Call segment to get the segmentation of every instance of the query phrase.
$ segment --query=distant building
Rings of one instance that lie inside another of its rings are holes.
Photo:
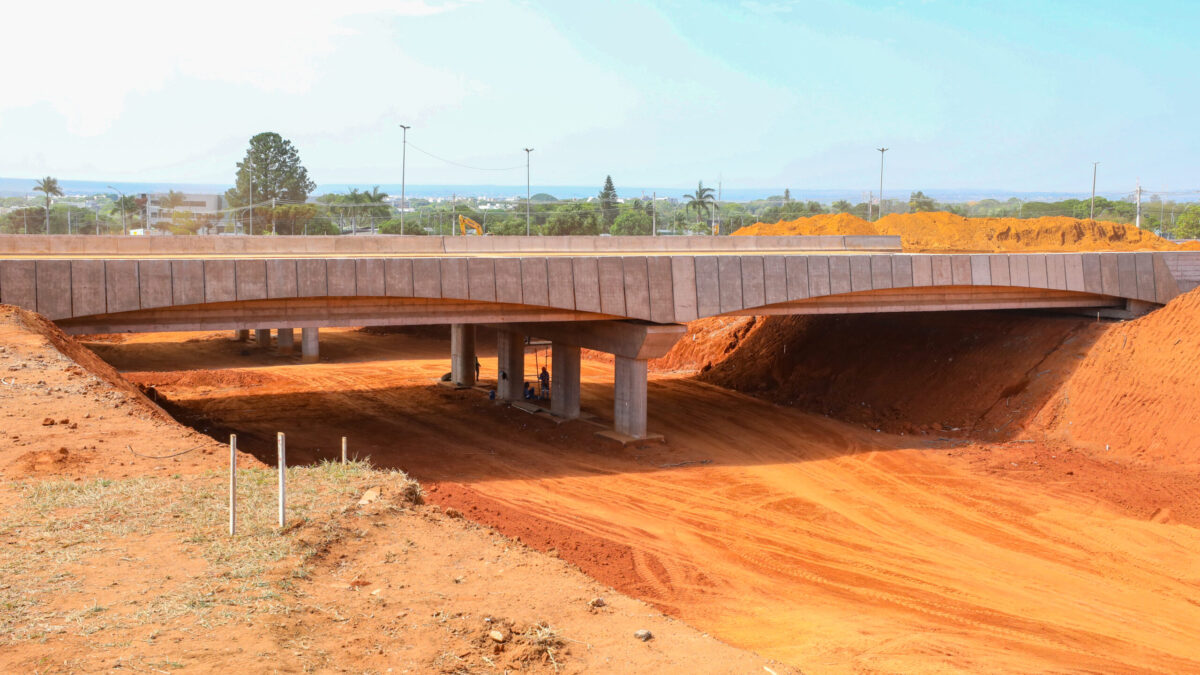
[[[148,224],[153,227],[164,227],[170,223],[174,212],[189,212],[193,214],[211,214],[215,215],[227,207],[227,203],[222,195],[202,194],[183,194],[181,203],[172,209],[166,208],[163,204],[163,200],[168,196],[164,193],[158,193],[148,194],[142,193],[139,198],[145,200]]]

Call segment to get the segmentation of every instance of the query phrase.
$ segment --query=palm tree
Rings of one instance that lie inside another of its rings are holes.
[[[702,181],[699,181],[697,189],[694,194],[683,195],[683,199],[689,200],[685,206],[685,210],[695,210],[698,218],[702,212],[706,217],[710,217],[712,212],[719,208],[713,195],[713,189],[704,187]]]
[[[64,195],[61,189],[56,178],[48,176],[36,182],[33,189],[44,193],[46,202],[45,215],[45,230],[46,234],[50,234],[50,220],[49,216],[52,201],[52,197]]]

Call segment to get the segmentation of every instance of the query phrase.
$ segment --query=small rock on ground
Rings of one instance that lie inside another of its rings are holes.
[[[635,632],[634,637],[644,642],[651,640],[653,638],[653,634],[648,630],[643,629]]]

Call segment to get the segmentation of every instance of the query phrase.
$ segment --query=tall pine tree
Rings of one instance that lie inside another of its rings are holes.
[[[606,230],[612,226],[616,219],[618,214],[618,209],[617,194],[611,176],[607,176],[603,187],[598,196],[604,225]]]

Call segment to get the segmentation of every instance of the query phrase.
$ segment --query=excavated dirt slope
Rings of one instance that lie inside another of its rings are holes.
[[[249,448],[269,457],[274,431],[287,431],[297,462],[334,456],[340,435],[350,435],[352,451],[420,478],[435,501],[577,565],[590,576],[638,597],[724,640],[791,663],[806,672],[1071,671],[1194,671],[1200,669],[1200,608],[1196,605],[1200,514],[1184,509],[1198,491],[1195,471],[1172,473],[1115,462],[1040,436],[989,443],[929,435],[883,433],[674,375],[656,375],[650,385],[650,428],[666,434],[666,443],[617,447],[592,435],[597,427],[582,421],[561,424],[489,401],[481,390],[449,390],[433,383],[445,370],[448,344],[426,337],[323,330],[322,351],[330,361],[308,366],[216,336],[190,343],[191,336],[140,336],[122,343],[94,343],[94,349],[136,381],[152,387],[192,420],[236,429]],[[612,407],[611,364],[584,361],[583,408],[605,422]],[[718,344],[692,347],[697,356],[720,355],[749,323],[730,323]],[[1052,334],[1036,341],[1030,352],[1055,350]],[[487,351],[481,357],[485,381],[496,374]]]
[[[733,235],[899,235],[906,250],[938,252],[957,251],[1068,251],[1091,250],[1176,250],[1182,248],[1200,248],[1194,243],[1181,246],[1130,225],[1065,217],[1046,217],[1026,219],[1006,218],[969,218],[946,212],[923,212],[907,214],[890,214],[874,222],[868,222],[850,214],[826,214],[771,224],[757,223],[737,230]]]

